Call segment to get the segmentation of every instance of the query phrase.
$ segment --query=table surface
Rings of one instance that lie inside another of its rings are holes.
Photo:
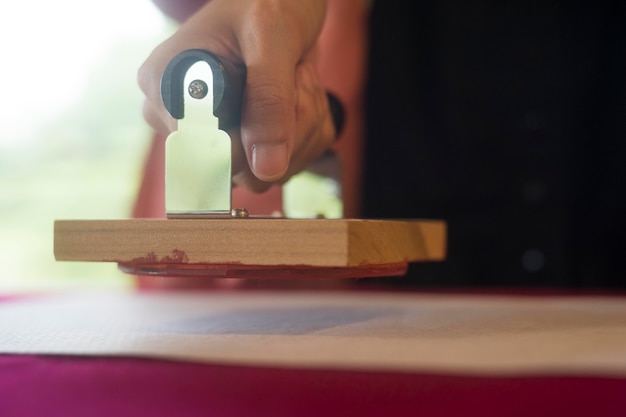
[[[584,415],[621,416],[626,414],[626,377],[599,372],[569,372],[565,369],[516,373],[486,373],[424,370],[340,369],[335,367],[285,366],[222,363],[204,360],[195,362],[141,357],[130,355],[67,355],[34,353],[26,354],[6,353],[0,356],[0,416],[54,415],[127,416],[215,415],[220,416],[364,415],[492,416],[566,415],[571,416]],[[27,300],[6,299],[0,306],[23,304]],[[551,300],[552,296],[526,296],[522,298]],[[626,302],[626,297],[608,297],[611,302]],[[598,352],[604,351],[599,343]]]

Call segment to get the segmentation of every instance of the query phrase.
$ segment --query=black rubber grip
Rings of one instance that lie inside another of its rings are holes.
[[[226,129],[240,124],[241,110],[241,105],[245,83],[246,73],[244,66],[237,66],[207,51],[199,49],[191,49],[180,53],[170,61],[165,70],[161,82],[161,96],[164,104],[170,115],[176,119],[182,119],[184,115],[184,82],[185,74],[192,65],[200,61],[208,62],[213,74],[214,104],[214,115],[219,118],[220,128]]]
[[[219,127],[225,130],[239,125],[241,121],[241,107],[246,80],[246,70],[244,65],[236,65],[210,52],[200,49],[191,49],[182,52],[172,59],[167,66],[161,80],[161,96],[164,104],[170,115],[176,119],[182,119],[184,115],[184,78],[187,71],[192,65],[199,61],[206,61],[210,66],[213,74],[214,92],[214,114],[219,120]],[[342,131],[345,117],[343,107],[337,97],[328,92],[329,107],[331,111],[337,137]]]

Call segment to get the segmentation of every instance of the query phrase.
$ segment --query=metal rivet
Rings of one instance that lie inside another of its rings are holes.
[[[231,210],[231,216],[234,218],[245,218],[249,217],[249,212],[244,208],[235,208]]]
[[[201,99],[205,97],[208,93],[208,89],[207,84],[203,81],[198,79],[191,82],[188,87],[188,91],[191,97],[197,99]]]

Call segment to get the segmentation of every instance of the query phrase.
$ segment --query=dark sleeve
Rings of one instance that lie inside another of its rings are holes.
[[[165,14],[179,22],[182,22],[186,20],[201,7],[206,3],[206,0],[153,0],[153,3]]]

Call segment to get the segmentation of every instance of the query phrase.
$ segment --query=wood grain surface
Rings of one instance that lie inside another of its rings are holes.
[[[188,220],[156,220],[140,219],[118,220],[63,220],[54,222],[54,254],[58,261],[89,261],[134,264],[148,263],[183,264],[290,265],[333,267],[358,266],[405,262],[443,260],[446,249],[446,226],[444,221],[424,220],[364,220],[350,219],[330,220],[322,219],[310,220],[250,218],[246,219]]]

